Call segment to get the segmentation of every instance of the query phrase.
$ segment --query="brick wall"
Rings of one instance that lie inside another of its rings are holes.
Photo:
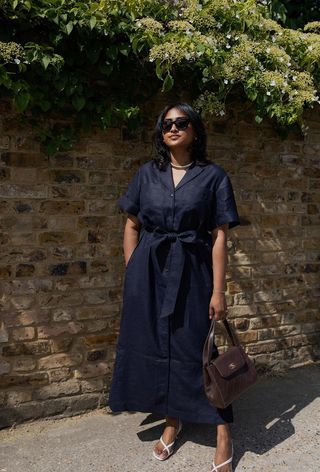
[[[17,127],[15,117],[2,108],[0,122],[0,142],[1,164],[0,170],[1,312],[0,335],[1,348],[0,373],[1,428],[28,419],[53,415],[65,416],[106,405],[120,317],[124,263],[122,251],[122,239],[125,217],[115,205],[116,199],[123,191],[136,168],[151,157],[150,128],[140,135],[131,136],[119,129],[95,132],[82,138],[73,150],[46,157],[29,129]],[[208,146],[209,157],[226,169],[232,180],[242,224],[229,232],[228,298],[229,310],[248,353],[252,355],[260,371],[287,368],[319,359],[320,319],[319,315],[320,179],[320,120],[318,110],[307,116],[309,131],[305,138],[295,135],[282,142],[269,124],[254,126],[250,110],[234,106],[231,114],[210,124]],[[218,341],[222,346],[225,341],[221,333]]]

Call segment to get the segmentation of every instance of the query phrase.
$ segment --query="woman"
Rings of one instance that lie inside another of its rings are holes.
[[[117,202],[121,209],[128,213],[124,234],[123,248],[126,266],[122,315],[109,403],[111,411],[135,411],[159,413],[166,417],[166,424],[161,439],[154,445],[153,456],[160,460],[165,460],[173,453],[175,439],[180,430],[183,421],[217,424],[217,444],[212,471],[229,472],[233,453],[229,424],[233,421],[232,405],[225,409],[218,409],[209,404],[203,389],[202,364],[202,350],[213,316],[218,320],[226,318],[225,279],[227,256],[226,242],[228,229],[240,224],[230,178],[221,167],[205,159],[206,136],[203,124],[197,112],[187,104],[181,103],[164,108],[159,116],[154,133],[156,156],[138,168],[129,185],[127,191]]]

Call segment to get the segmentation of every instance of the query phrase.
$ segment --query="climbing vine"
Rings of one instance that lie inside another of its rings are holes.
[[[303,129],[303,109],[320,104],[318,94],[320,79],[320,22],[313,21],[301,28],[294,30],[281,25],[281,7],[276,15],[269,0],[107,0],[82,2],[71,0],[2,0],[0,4],[0,97],[9,97],[22,120],[31,123],[49,154],[72,146],[81,130],[89,131],[94,124],[104,129],[122,124],[132,128],[142,121],[144,105],[160,89],[163,94],[188,90],[195,106],[201,108],[204,116],[222,116],[226,113],[229,96],[235,93],[252,102],[256,111],[255,120],[259,123],[268,116],[278,127],[287,128],[298,125]]]

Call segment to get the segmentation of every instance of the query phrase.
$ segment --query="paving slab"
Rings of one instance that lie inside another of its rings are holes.
[[[0,472],[192,472],[209,472],[216,442],[214,425],[186,423],[176,445],[175,453],[166,461],[158,461],[152,457],[152,447],[162,433],[164,419],[151,414],[143,413],[110,413],[106,407],[81,415],[59,419],[39,420],[0,430]],[[320,472],[320,365],[316,364],[292,369],[285,373],[261,378],[256,384],[234,403],[234,421],[232,428],[235,449],[234,468],[235,472]]]

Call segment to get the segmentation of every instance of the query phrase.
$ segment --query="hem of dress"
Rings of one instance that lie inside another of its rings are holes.
[[[185,414],[173,409],[160,408],[152,407],[147,408],[140,405],[134,404],[127,405],[119,404],[107,405],[111,409],[112,413],[129,412],[137,412],[155,414],[166,416],[166,415],[179,418],[182,421],[193,423],[216,424],[233,424],[233,417],[228,421],[221,418],[217,421],[217,419],[209,419],[208,416],[204,417],[197,415],[185,413]]]

